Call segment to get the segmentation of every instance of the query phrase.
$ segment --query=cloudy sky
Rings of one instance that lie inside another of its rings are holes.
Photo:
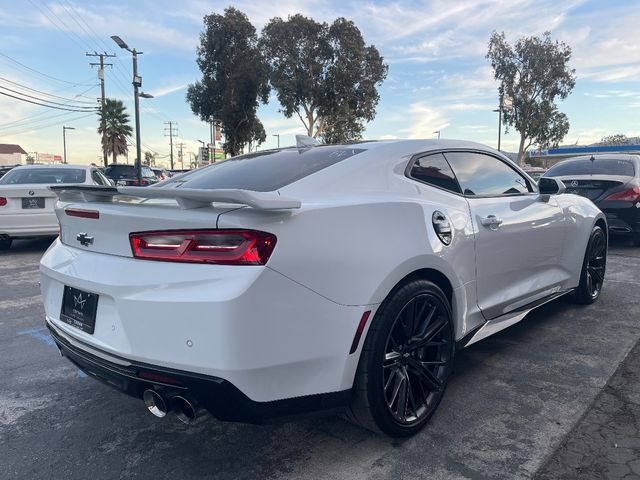
[[[510,42],[524,35],[537,35],[547,30],[573,47],[572,67],[577,70],[577,87],[560,108],[570,117],[571,129],[564,143],[589,143],[609,134],[640,135],[640,44],[637,31],[640,20],[640,2],[633,0],[440,0],[379,2],[346,2],[334,0],[300,0],[223,2],[199,0],[80,1],[76,0],[0,0],[0,86],[23,91],[17,84],[62,97],[89,102],[99,96],[96,70],[91,68],[85,52],[106,51],[117,54],[106,74],[107,96],[123,99],[132,113],[130,56],[111,42],[110,35],[120,35],[129,45],[144,52],[139,61],[145,91],[154,95],[154,99],[142,100],[142,149],[156,151],[161,159],[169,154],[169,139],[164,136],[164,121],[177,122],[179,138],[186,152],[197,152],[198,139],[207,140],[209,128],[193,115],[185,101],[186,86],[199,78],[195,57],[203,16],[232,5],[246,13],[259,32],[271,17],[299,13],[329,22],[340,16],[353,20],[362,31],[366,42],[376,45],[389,65],[389,75],[380,90],[381,98],[375,120],[367,125],[366,138],[433,138],[439,129],[443,137],[469,139],[495,146],[497,139],[497,89],[485,55],[491,30],[505,31]],[[25,150],[59,154],[62,150],[62,124],[77,128],[67,133],[69,162],[97,162],[100,152],[96,118],[85,113],[52,110],[0,96],[0,143],[19,143]],[[276,146],[275,134],[281,134],[281,145],[293,144],[295,133],[305,133],[298,119],[286,119],[280,113],[276,97],[258,113],[269,136],[263,148]],[[505,135],[503,147],[516,150],[516,134]]]

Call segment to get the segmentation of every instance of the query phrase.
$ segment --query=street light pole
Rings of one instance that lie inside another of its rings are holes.
[[[65,164],[67,163],[66,144],[66,130],[75,130],[75,128],[73,127],[63,126],[63,163]]]
[[[438,137],[436,138],[440,139],[441,133],[441,131],[439,130],[433,132],[435,135],[437,132]]]
[[[134,101],[135,117],[136,143],[136,155],[135,164],[137,183],[140,187],[142,183],[141,164],[142,166],[141,155],[140,115],[139,110],[139,98],[153,98],[153,96],[139,91],[139,89],[142,85],[142,78],[138,74],[137,56],[144,53],[138,51],[134,48],[132,49],[118,36],[110,36],[119,47],[128,51],[132,54],[133,68]]]
[[[273,134],[273,136],[277,137],[277,147],[280,148],[280,134]]]
[[[137,67],[137,54],[143,52],[137,52],[135,48],[131,50],[133,62],[133,75],[134,97],[135,118],[136,138],[136,154],[135,165],[137,181],[137,185],[142,186],[141,161],[140,119],[139,108],[139,88],[143,82],[140,76],[139,78]]]

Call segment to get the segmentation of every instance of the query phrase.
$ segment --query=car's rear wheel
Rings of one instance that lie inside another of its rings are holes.
[[[10,237],[6,236],[2,236],[1,238],[0,236],[0,250],[6,250],[10,248],[12,244],[13,239]]]
[[[602,288],[604,280],[606,268],[607,248],[607,238],[603,229],[599,226],[595,226],[592,231],[585,254],[582,267],[579,285],[572,298],[578,303],[583,304],[590,304],[594,302],[599,298]]]
[[[438,286],[428,280],[414,280],[403,286],[384,302],[376,314],[363,347],[355,383],[356,394],[348,415],[350,419],[369,429],[382,432],[395,437],[411,436],[420,430],[434,413],[444,393],[452,368],[455,347],[451,309],[447,298]]]

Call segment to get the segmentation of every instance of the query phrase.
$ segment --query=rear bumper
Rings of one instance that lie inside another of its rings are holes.
[[[51,212],[49,213],[32,213],[6,214],[0,215],[0,235],[7,235],[15,238],[24,237],[47,236],[56,236],[59,232],[59,225],[55,213]]]
[[[58,239],[41,259],[41,288],[47,321],[61,333],[78,342],[78,349],[89,348],[139,364],[226,380],[254,402],[267,402],[352,389],[361,346],[354,354],[349,354],[352,340],[363,312],[374,307],[339,305],[265,267],[241,267],[153,262],[97,253],[61,244]],[[59,320],[65,284],[99,296],[94,334],[88,334]]]
[[[47,319],[46,324],[62,355],[90,376],[124,393],[140,399],[146,389],[154,389],[163,393],[168,397],[175,395],[188,395],[219,420],[252,423],[261,423],[267,419],[316,411],[339,409],[347,405],[351,398],[351,390],[322,394],[269,402],[255,402],[250,399],[231,383],[221,378],[196,374],[133,361],[97,350],[64,334]]]
[[[628,202],[601,202],[598,206],[606,216],[610,232],[614,234],[623,234],[640,233],[640,208]],[[609,205],[611,204],[619,204],[617,205]]]

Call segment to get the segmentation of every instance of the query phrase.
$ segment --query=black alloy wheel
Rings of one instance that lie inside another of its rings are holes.
[[[363,348],[356,380],[356,397],[351,408],[349,417],[367,428],[397,437],[413,435],[422,428],[435,411],[443,395],[452,370],[455,347],[451,308],[441,289],[431,282],[424,280],[414,280],[402,287],[383,303],[373,321]]]
[[[606,269],[607,247],[607,238],[605,233],[601,227],[595,226],[592,231],[587,247],[584,259],[579,286],[574,295],[575,300],[579,303],[586,304],[590,304],[596,301],[599,297],[603,286]]]
[[[399,313],[389,334],[385,351],[382,370],[385,400],[390,413],[399,424],[410,425],[430,414],[442,393],[448,374],[448,368],[451,357],[451,347],[450,320],[446,311],[438,299],[429,294],[422,294],[412,298]]]

